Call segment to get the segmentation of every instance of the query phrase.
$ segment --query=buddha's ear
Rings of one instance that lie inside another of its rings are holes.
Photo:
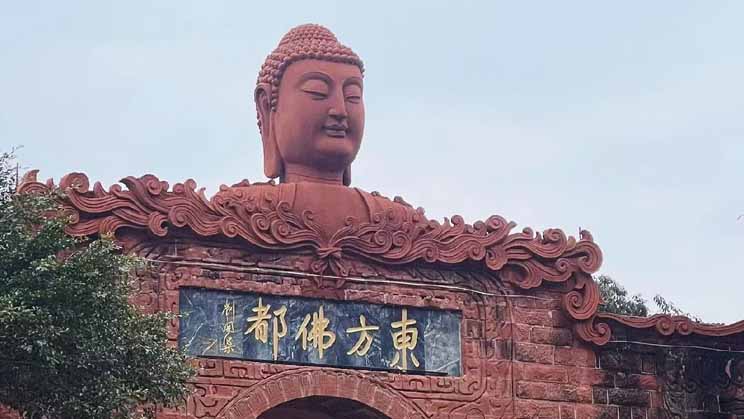
[[[342,181],[345,186],[350,186],[351,182],[351,164],[344,169]]]
[[[272,178],[276,178],[281,176],[283,172],[283,166],[282,161],[277,144],[275,133],[275,128],[273,122],[273,113],[271,107],[271,85],[266,83],[259,83],[256,88],[254,94],[254,99],[256,106],[263,147],[264,161],[264,172],[267,177]]]

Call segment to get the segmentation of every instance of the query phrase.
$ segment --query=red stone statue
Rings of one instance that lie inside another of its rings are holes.
[[[350,185],[350,167],[360,147],[364,129],[363,66],[358,56],[348,48],[340,44],[332,33],[322,26],[309,24],[294,28],[283,37],[278,46],[267,58],[261,69],[255,91],[255,100],[264,150],[264,172],[270,178],[280,177],[282,182],[311,182],[340,185]]]
[[[315,418],[356,417],[393,419],[531,417],[657,417],[662,407],[671,413],[706,410],[744,412],[744,392],[739,388],[691,397],[683,393],[744,382],[741,352],[744,321],[727,326],[701,324],[679,316],[630,317],[598,312],[601,292],[591,276],[601,265],[602,253],[586,230],[576,239],[557,229],[512,231],[516,224],[496,215],[468,225],[459,215],[440,222],[428,219],[400,199],[389,199],[351,187],[351,166],[360,148],[364,131],[363,66],[358,56],[327,29],[317,25],[302,25],[287,32],[260,70],[254,97],[263,147],[265,175],[280,182],[226,185],[211,199],[190,179],[172,186],[153,175],[127,177],[107,190],[81,173],[69,173],[59,182],[61,208],[69,217],[68,233],[78,237],[112,234],[130,252],[152,260],[152,267],[138,272],[133,299],[143,310],[179,312],[183,288],[217,289],[293,298],[300,297],[458,311],[460,318],[461,375],[426,375],[261,362],[232,357],[198,356],[199,374],[193,381],[195,390],[182,411],[163,411],[158,418]],[[39,183],[33,170],[19,184],[19,194],[55,190],[54,182]],[[668,344],[715,349],[688,366],[693,352],[671,356]],[[177,320],[168,323],[168,339],[176,345],[181,326]],[[650,345],[633,349],[643,339]]]
[[[343,226],[349,216],[360,222],[370,222],[372,215],[392,211],[398,219],[415,211],[408,206],[349,186],[351,181],[351,165],[360,148],[363,136],[365,117],[363,95],[363,64],[359,57],[349,48],[341,44],[329,30],[319,25],[309,24],[293,28],[282,38],[278,46],[267,58],[260,71],[254,96],[264,153],[264,172],[268,178],[280,178],[281,185],[252,185],[244,191],[262,202],[270,194],[290,204],[293,212],[311,211],[322,229],[333,233]]]
[[[426,219],[421,209],[414,209],[400,198],[388,199],[350,186],[352,164],[360,148],[364,132],[363,64],[352,50],[340,44],[329,30],[319,25],[303,25],[290,30],[266,60],[259,74],[254,96],[264,153],[264,173],[270,178],[279,178],[280,183],[243,183],[222,187],[216,195],[208,199],[192,179],[171,186],[152,175],[123,178],[126,189],[114,184],[107,192],[99,182],[91,188],[87,176],[78,172],[63,176],[59,186],[65,193],[63,205],[73,221],[66,230],[73,235],[117,234],[128,250],[151,238],[239,240],[250,249],[302,255],[309,262],[294,267],[303,271],[339,278],[363,275],[374,265],[384,267],[419,265],[484,270],[503,282],[524,290],[539,287],[544,283],[565,284],[564,308],[568,316],[576,320],[575,330],[586,340],[601,344],[610,339],[609,327],[594,322],[599,301],[598,289],[590,277],[601,265],[602,253],[587,231],[581,231],[578,240],[555,228],[537,233],[528,228],[513,233],[516,224],[496,215],[469,225],[458,215],[440,222]],[[25,193],[54,188],[54,182],[38,183],[35,170],[26,175],[18,191]]]

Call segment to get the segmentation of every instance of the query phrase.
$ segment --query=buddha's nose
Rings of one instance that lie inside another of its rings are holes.
[[[337,90],[331,94],[329,102],[330,106],[328,110],[328,115],[335,120],[341,122],[347,118],[348,116],[346,109],[345,99],[342,90]]]
[[[332,118],[337,120],[341,122],[345,120],[348,116],[346,111],[344,107],[334,106],[328,109],[328,115]]]

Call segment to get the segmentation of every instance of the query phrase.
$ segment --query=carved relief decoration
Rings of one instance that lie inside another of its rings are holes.
[[[744,320],[728,325],[699,323],[685,316],[676,316],[664,314],[658,314],[648,317],[627,316],[610,313],[599,312],[593,318],[591,322],[583,325],[587,331],[582,333],[588,335],[593,333],[597,335],[586,340],[602,343],[607,343],[611,333],[611,324],[615,322],[634,329],[646,329],[653,330],[663,336],[685,336],[694,334],[702,336],[719,337],[729,336],[744,333]]]
[[[139,301],[155,301],[159,309],[179,313],[179,288],[194,287],[264,293],[276,295],[339,299],[459,310],[462,315],[462,376],[454,376],[398,374],[384,371],[368,371],[357,373],[350,370],[308,368],[303,366],[267,363],[236,359],[196,358],[199,374],[194,381],[197,391],[189,399],[182,417],[229,417],[228,412],[241,413],[232,408],[241,400],[253,399],[253,395],[268,390],[273,398],[280,397],[287,392],[275,389],[272,378],[281,375],[303,376],[310,371],[324,371],[335,389],[350,390],[350,394],[338,395],[369,404],[363,397],[381,394],[364,383],[365,392],[357,391],[353,385],[335,385],[346,378],[361,374],[368,380],[372,380],[388,394],[396,393],[424,411],[441,413],[430,417],[446,417],[495,403],[503,410],[507,402],[509,361],[505,358],[507,354],[490,343],[509,339],[503,335],[508,317],[503,300],[495,296],[497,283],[487,273],[453,269],[423,270],[413,267],[388,267],[387,277],[411,284],[418,282],[449,286],[453,288],[417,286],[402,287],[397,284],[378,285],[373,288],[350,280],[343,289],[313,286],[307,276],[234,270],[230,268],[273,266],[283,273],[296,264],[291,252],[275,252],[279,259],[269,258],[271,252],[263,253],[243,248],[235,243],[220,243],[197,238],[173,240],[146,239],[133,251],[152,261],[152,268],[139,273],[143,285],[139,287],[146,295],[136,296]],[[168,337],[175,344],[180,324],[175,317],[168,325]],[[489,292],[494,295],[481,295],[464,291],[467,283],[470,288]],[[306,389],[320,389],[322,385],[305,385]],[[253,411],[260,412],[269,407],[264,406]],[[174,252],[174,244],[181,248]],[[262,395],[258,400],[269,400]]]
[[[720,411],[739,415],[744,413],[744,356],[734,351],[720,351],[716,352],[694,348],[659,348],[657,352],[657,361],[663,372],[662,412],[664,417],[673,418],[688,417],[688,413],[704,406],[715,406],[720,404]]]
[[[523,289],[535,288],[546,282],[565,285],[567,289],[564,300],[565,311],[578,322],[576,329],[582,338],[600,344],[609,340],[609,329],[597,328],[592,320],[600,300],[598,290],[590,276],[601,266],[602,254],[589,232],[581,231],[579,241],[557,229],[549,229],[540,234],[526,228],[519,232],[511,232],[516,224],[496,215],[470,225],[457,216],[442,223],[426,219],[422,213],[413,211],[401,212],[387,211],[373,215],[368,223],[349,218],[338,231],[328,231],[314,221],[314,214],[307,210],[297,213],[288,202],[279,201],[269,194],[259,201],[254,194],[246,193],[250,186],[226,187],[209,200],[193,180],[175,184],[173,188],[153,175],[123,178],[126,191],[118,183],[106,190],[97,182],[91,190],[87,175],[72,172],[61,179],[59,187],[64,193],[63,204],[72,219],[67,232],[76,236],[115,233],[122,228],[142,230],[159,237],[166,237],[175,229],[182,229],[204,238],[236,238],[260,249],[273,250],[297,249],[312,252],[314,259],[309,268],[312,273],[348,276],[351,262],[347,255],[391,265],[422,263],[449,265],[466,264],[472,268],[498,273],[502,280]],[[53,182],[40,183],[36,179],[37,170],[25,174],[19,189],[20,193],[55,189]]]

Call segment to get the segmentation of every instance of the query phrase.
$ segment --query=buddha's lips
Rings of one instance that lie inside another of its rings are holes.
[[[332,126],[324,126],[325,131],[328,136],[333,137],[342,138],[346,136],[347,127],[340,125],[334,125]]]

